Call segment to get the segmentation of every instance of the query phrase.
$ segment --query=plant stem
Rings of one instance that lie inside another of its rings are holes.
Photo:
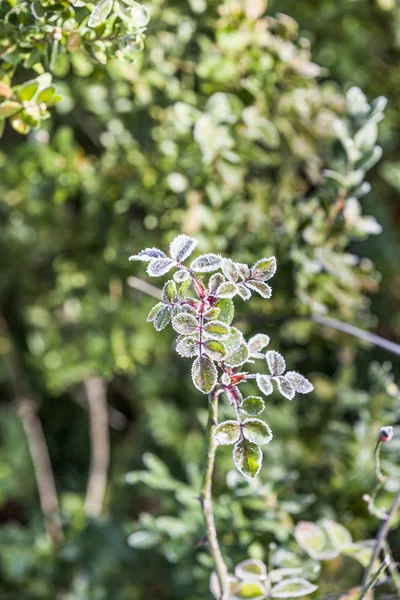
[[[363,588],[360,595],[359,600],[363,600],[366,596],[369,591],[372,590],[375,584],[376,583],[383,572],[388,568],[390,559],[388,561],[387,558],[389,557],[386,557],[381,564],[377,570],[373,575],[371,579]]]
[[[373,566],[379,555],[381,549],[386,540],[390,527],[390,523],[393,516],[396,511],[400,505],[400,488],[393,500],[392,504],[388,512],[387,518],[382,521],[375,543],[372,556],[368,566],[365,571],[363,579],[363,592],[370,582],[369,581],[370,576]]]
[[[209,404],[208,423],[206,435],[206,455],[203,482],[200,494],[201,503],[206,525],[206,534],[211,555],[214,561],[221,591],[221,596],[220,600],[229,600],[229,592],[228,571],[221,552],[218,541],[215,524],[212,503],[212,480],[215,458],[217,444],[213,435],[217,425],[218,411],[218,391],[214,390],[209,395]]]

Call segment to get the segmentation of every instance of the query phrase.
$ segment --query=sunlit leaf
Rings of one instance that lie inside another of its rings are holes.
[[[163,305],[156,314],[153,320],[154,327],[158,331],[160,331],[166,327],[170,323],[171,319],[171,310],[169,306]]]
[[[242,401],[240,408],[244,413],[251,416],[255,416],[261,413],[265,408],[265,402],[259,397],[253,396],[249,396]]]
[[[222,342],[215,340],[206,340],[203,345],[204,352],[213,360],[219,361],[223,360],[226,355],[226,349]]]
[[[265,334],[260,333],[250,338],[248,342],[249,350],[251,355],[261,352],[264,348],[268,346],[270,342],[270,337]]]
[[[197,245],[197,240],[194,239],[186,235],[181,234],[174,238],[170,245],[170,254],[172,258],[178,262],[182,262],[192,254]]]
[[[216,292],[217,296],[223,298],[231,298],[236,294],[238,290],[236,285],[234,283],[230,282],[223,282],[218,288]]]
[[[95,7],[90,15],[88,22],[88,27],[96,27],[100,25],[109,15],[112,9],[114,0],[100,0],[98,4]]]
[[[173,302],[177,297],[177,290],[176,285],[174,281],[170,280],[170,281],[166,282],[163,288],[163,292],[162,295],[164,302]]]
[[[251,479],[255,477],[261,469],[262,463],[262,452],[259,446],[245,439],[236,443],[234,450],[233,457],[236,468],[246,477]]]
[[[257,292],[261,295],[262,298],[268,299],[271,297],[272,293],[271,287],[263,281],[251,280],[246,283],[247,287]]]
[[[297,598],[305,596],[312,593],[318,589],[318,587],[304,579],[298,578],[293,578],[291,579],[287,579],[277,584],[272,588],[271,595],[272,598]]]
[[[285,375],[285,377],[291,384],[294,388],[296,392],[306,394],[313,391],[314,387],[309,381],[309,380],[300,374],[296,372],[292,371],[288,371]]]
[[[149,262],[155,259],[162,258],[166,258],[165,253],[160,250],[156,248],[148,248],[139,252],[138,254],[130,256],[129,259],[131,261],[142,261]]]
[[[247,559],[237,564],[235,568],[235,575],[240,579],[251,579],[262,580],[266,578],[267,574],[267,569],[265,564],[261,560],[257,559]]]
[[[295,394],[295,390],[291,383],[283,376],[276,376],[278,377],[274,377],[274,380],[277,384],[278,389],[281,394],[288,399],[291,400],[294,398]]]
[[[181,313],[173,317],[172,321],[172,325],[175,330],[180,334],[189,335],[197,333],[199,326],[198,322],[195,317],[187,313]]]
[[[174,265],[174,261],[170,259],[166,258],[159,258],[151,261],[147,268],[147,272],[150,276],[154,277],[158,277],[163,275],[167,273]]]
[[[230,329],[228,325],[221,321],[217,320],[213,320],[205,324],[203,330],[207,337],[214,338],[212,339],[226,340],[230,333]]]
[[[273,277],[276,271],[277,265],[275,256],[268,258],[263,258],[257,261],[251,269],[251,274],[253,279],[259,279],[263,281],[266,281]]]
[[[194,337],[188,337],[184,336],[177,339],[176,348],[177,353],[184,357],[191,357],[199,355],[199,340]]]
[[[285,360],[281,354],[275,351],[271,350],[266,352],[266,359],[270,372],[272,376],[282,375],[285,372],[286,366]]]
[[[265,394],[266,395],[270,395],[273,391],[273,386],[271,382],[271,378],[266,375],[258,374],[257,373],[256,378],[257,385],[261,392]]]
[[[190,270],[197,272],[209,272],[214,271],[220,267],[222,263],[222,257],[218,255],[210,253],[211,254],[205,254],[199,257],[192,262],[190,266]]]
[[[195,359],[192,368],[192,377],[194,384],[198,389],[204,393],[209,393],[214,387],[217,381],[217,370],[213,362],[209,358],[202,356]]]
[[[247,440],[253,443],[258,444],[265,444],[270,442],[273,436],[270,427],[266,423],[259,419],[253,418],[248,418],[243,423],[243,434]]]
[[[238,422],[234,420],[228,420],[218,425],[215,430],[213,435],[217,442],[222,445],[227,445],[232,444],[237,442],[240,436],[241,430]]]

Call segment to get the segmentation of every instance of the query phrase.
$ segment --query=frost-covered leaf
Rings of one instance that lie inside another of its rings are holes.
[[[342,525],[333,520],[325,519],[320,523],[321,525],[327,533],[332,545],[336,549],[341,550],[351,545],[352,543],[352,537],[349,531]]]
[[[95,7],[91,13],[88,22],[88,27],[96,27],[102,23],[109,15],[111,11],[113,4],[113,0],[101,0]]]
[[[220,309],[219,321],[220,320],[230,325],[232,321],[234,316],[234,305],[231,299],[227,298],[221,298],[214,306]]]
[[[130,256],[129,259],[131,261],[142,261],[149,262],[154,259],[161,258],[166,258],[165,253],[160,250],[156,248],[147,248],[135,255]]]
[[[204,342],[204,352],[213,360],[219,361],[223,360],[226,355],[226,349],[222,342],[215,340],[208,340]]]
[[[251,479],[255,477],[261,469],[262,461],[262,452],[259,446],[247,440],[240,440],[235,446],[233,454],[233,457],[236,468],[246,477]]]
[[[191,357],[199,355],[199,340],[194,337],[189,337],[183,336],[177,339],[176,348],[177,353],[184,357]]]
[[[148,314],[147,318],[147,322],[152,322],[154,319],[157,313],[164,305],[164,303],[162,302],[160,302],[154,306],[150,311]]]
[[[186,235],[182,234],[174,238],[170,245],[170,254],[172,258],[178,262],[182,262],[192,254],[197,245],[197,240],[194,239]]]
[[[261,413],[265,408],[265,403],[261,397],[249,396],[242,401],[240,408],[244,413],[251,416],[255,416]]]
[[[199,356],[201,357],[196,358],[193,364],[192,369],[192,376],[193,382],[197,389],[198,389],[204,393],[209,393],[214,387],[217,381],[217,370],[213,362],[208,358],[204,356]]]
[[[236,294],[238,290],[236,285],[234,284],[236,283],[228,282],[223,282],[218,288],[216,292],[217,296],[223,298],[231,298]]]
[[[183,281],[179,288],[178,295],[179,299],[182,300],[186,299],[186,296],[191,283],[190,279],[187,279]]]
[[[242,580],[245,579],[265,579],[267,575],[267,569],[265,565],[261,560],[255,559],[247,559],[237,564],[235,568],[235,576]]]
[[[288,371],[285,376],[286,378],[291,384],[294,388],[296,392],[304,394],[310,393],[315,388],[309,381],[309,380],[300,374],[294,371]]]
[[[204,312],[203,316],[205,317],[203,318],[210,320],[218,318],[221,312],[219,308],[213,307]]]
[[[281,354],[275,351],[271,350],[266,352],[266,359],[270,372],[272,376],[282,375],[285,372],[286,366],[285,360]]]
[[[165,305],[164,306],[160,308],[160,309],[155,316],[153,322],[154,326],[157,331],[161,331],[163,329],[170,323],[171,319],[171,310],[169,306]]]
[[[225,280],[222,274],[220,273],[214,273],[210,278],[208,283],[210,292],[215,293],[218,288]]]
[[[114,6],[116,14],[127,23],[130,28],[136,29],[140,29],[146,26],[150,19],[150,13],[148,9],[133,0],[116,0]]]
[[[228,325],[221,321],[217,320],[213,320],[205,324],[203,330],[206,335],[211,338],[216,339],[223,340],[227,339],[230,333],[230,329]]]
[[[234,593],[234,599],[242,600],[243,599],[261,600],[266,597],[266,589],[264,585],[260,582],[253,581],[243,581],[238,584],[235,588]]]
[[[318,586],[315,585],[302,578],[291,578],[280,582],[273,587],[271,593],[271,598],[297,598],[306,596],[312,593],[318,589]]]
[[[295,395],[295,390],[291,383],[283,376],[276,376],[278,377],[274,377],[274,380],[277,384],[278,389],[281,394],[285,397],[290,400],[292,400]]]
[[[261,392],[265,394],[265,395],[269,395],[273,392],[273,388],[270,377],[266,375],[258,374],[256,376],[256,381],[257,385]]]
[[[241,331],[235,327],[230,327],[230,331],[229,336],[225,341],[224,339],[224,344],[227,350],[228,354],[232,353],[239,348],[244,339]]]
[[[192,262],[190,266],[190,269],[196,272],[209,272],[214,271],[220,267],[222,263],[222,257],[216,254],[208,253],[210,254],[205,254],[199,257]]]
[[[248,344],[251,355],[261,352],[264,348],[268,346],[270,342],[270,338],[268,335],[259,333],[249,339]]]
[[[262,281],[255,280],[251,280],[247,282],[246,281],[246,286],[252,290],[253,290],[259,293],[263,298],[268,299],[270,298],[272,294],[272,290],[270,286],[264,282]]]
[[[252,278],[261,280],[266,281],[273,277],[276,271],[277,266],[275,257],[271,257],[267,258],[263,258],[256,262],[251,269],[251,274]]]
[[[250,274],[250,269],[248,266],[248,265],[241,263],[235,263],[236,267],[238,271],[239,277],[244,280],[249,278],[251,273]]]
[[[237,292],[240,297],[244,300],[248,300],[251,296],[251,291],[242,283],[238,283],[237,286]]]
[[[170,280],[171,281],[166,282],[163,288],[162,297],[165,303],[166,302],[172,302],[176,299],[177,295],[177,290],[176,285],[174,281]]]
[[[234,262],[230,259],[224,259],[222,265],[222,271],[227,279],[231,282],[235,283],[237,281],[238,275],[238,271],[237,267]]]
[[[198,322],[195,317],[187,313],[181,313],[173,317],[172,321],[172,325],[175,330],[180,334],[189,335],[197,333],[199,326]]]
[[[170,259],[166,258],[159,258],[151,261],[147,269],[148,274],[153,277],[157,277],[161,276],[165,274],[174,266],[174,262]]]
[[[189,272],[183,269],[179,269],[181,270],[176,271],[173,276],[174,280],[178,283],[182,283],[185,282],[190,279],[190,275]]]
[[[233,444],[237,442],[240,436],[241,430],[238,421],[234,420],[229,420],[222,423],[217,426],[213,435],[217,442],[222,445],[226,445]]]
[[[367,540],[362,542],[351,544],[341,549],[340,553],[344,555],[349,556],[358,561],[364,568],[368,566],[372,557],[374,540]]]
[[[273,436],[270,427],[266,423],[259,419],[251,418],[247,419],[243,422],[243,434],[247,440],[255,444],[265,444],[270,442]]]
[[[318,560],[318,558],[326,543],[326,537],[321,527],[312,522],[302,521],[295,526],[294,536],[297,542],[307,553],[310,557]]]
[[[246,342],[242,341],[238,348],[228,353],[224,361],[227,366],[233,367],[240,366],[248,360],[249,356],[249,351]]]

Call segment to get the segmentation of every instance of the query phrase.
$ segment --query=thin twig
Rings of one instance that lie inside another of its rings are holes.
[[[359,596],[359,600],[363,600],[366,596],[369,591],[372,590],[375,584],[379,578],[389,566],[390,561],[389,557],[386,556],[382,563],[373,575],[370,581],[364,585]]]
[[[162,290],[159,288],[135,276],[128,277],[128,284],[129,286],[142,292],[159,300],[162,298]]]
[[[388,512],[386,519],[383,519],[377,536],[370,561],[364,573],[362,585],[365,587],[368,584],[369,578],[375,562],[378,558],[381,549],[383,545],[386,540],[390,527],[390,523],[392,518],[394,514],[400,506],[400,488],[397,493],[392,502],[392,504]]]
[[[108,416],[106,390],[105,382],[99,377],[90,377],[85,383],[89,411],[90,427],[91,455],[89,476],[85,501],[85,510],[87,514],[93,517],[98,517],[101,515],[107,482],[110,450],[109,445]]]
[[[36,413],[36,406],[34,402],[31,398],[23,398],[19,404],[18,413],[22,422],[29,447],[37,484],[41,508],[43,515],[46,532],[55,543],[61,542],[63,538],[63,534],[59,507],[56,488],[48,450],[41,423]]]
[[[400,597],[400,575],[398,569],[398,563],[395,562],[389,545],[386,540],[385,540],[382,546],[384,554],[389,557],[390,562],[389,563],[389,569],[392,579],[394,585],[398,594],[399,599]]]
[[[217,443],[213,435],[217,425],[218,413],[218,392],[214,390],[209,395],[209,404],[208,423],[206,435],[206,459],[203,482],[200,494],[201,503],[206,525],[206,531],[209,548],[215,564],[221,591],[221,600],[229,600],[229,592],[228,571],[219,546],[216,530],[212,504],[212,481]]]
[[[367,332],[350,324],[343,323],[335,319],[334,319],[320,315],[313,315],[311,318],[314,322],[348,334],[368,342],[373,345],[382,348],[399,356],[400,356],[400,344],[387,340],[375,334]]]

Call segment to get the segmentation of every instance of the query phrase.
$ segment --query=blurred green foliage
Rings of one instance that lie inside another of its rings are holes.
[[[392,372],[389,355],[311,322],[312,310],[364,327],[373,327],[383,336],[399,340],[399,145],[398,76],[400,18],[397,5],[389,0],[335,0],[286,2],[191,0],[187,2],[153,0],[144,50],[121,59],[115,46],[107,47],[107,60],[100,60],[92,38],[122,24],[114,16],[99,34],[84,25],[90,13],[84,6],[76,9],[88,37],[71,50],[64,36],[52,63],[46,65],[60,100],[24,139],[7,122],[0,147],[0,250],[3,260],[0,272],[1,435],[0,480],[0,597],[6,599],[120,600],[209,598],[210,558],[202,543],[204,530],[196,494],[200,484],[206,406],[203,397],[192,389],[186,362],[176,360],[170,333],[157,334],[145,320],[154,301],[127,283],[137,273],[127,258],[144,247],[163,247],[180,231],[198,238],[200,250],[221,252],[242,263],[275,253],[279,266],[272,299],[244,305],[239,325],[246,335],[265,330],[274,348],[283,350],[289,366],[309,375],[317,391],[290,403],[273,396],[267,413],[275,438],[267,447],[259,480],[250,484],[233,472],[229,450],[219,452],[215,485],[217,526],[230,567],[249,556],[268,562],[278,546],[308,560],[294,538],[295,524],[301,520],[337,519],[350,530],[355,541],[374,536],[377,525],[361,497],[374,487],[373,445],[382,425],[399,423],[398,363]],[[335,204],[343,186],[323,176],[326,169],[343,174],[336,153],[334,121],[352,122],[345,94],[353,85],[360,85],[370,101],[382,95],[390,100],[379,130],[384,159],[365,174],[373,189],[354,203],[353,189],[343,195],[346,210]],[[88,519],[83,508],[91,445],[83,382],[93,374],[105,379],[110,410],[111,466],[103,519]],[[53,467],[61,505],[65,542],[55,549],[45,535],[30,454],[16,405],[25,394],[36,400]],[[342,592],[360,582],[361,566],[342,555],[323,565],[316,597]],[[13,95],[40,73],[19,48],[14,63],[1,54],[1,72]],[[399,484],[397,427],[394,439],[383,453],[383,470],[390,475],[380,500],[387,505]],[[400,537],[395,531],[391,539],[395,558],[400,559]],[[32,20],[29,3],[20,3],[24,19]],[[3,18],[0,31],[15,35]],[[1,2],[2,18],[11,3]],[[76,10],[61,1],[64,10]]]

